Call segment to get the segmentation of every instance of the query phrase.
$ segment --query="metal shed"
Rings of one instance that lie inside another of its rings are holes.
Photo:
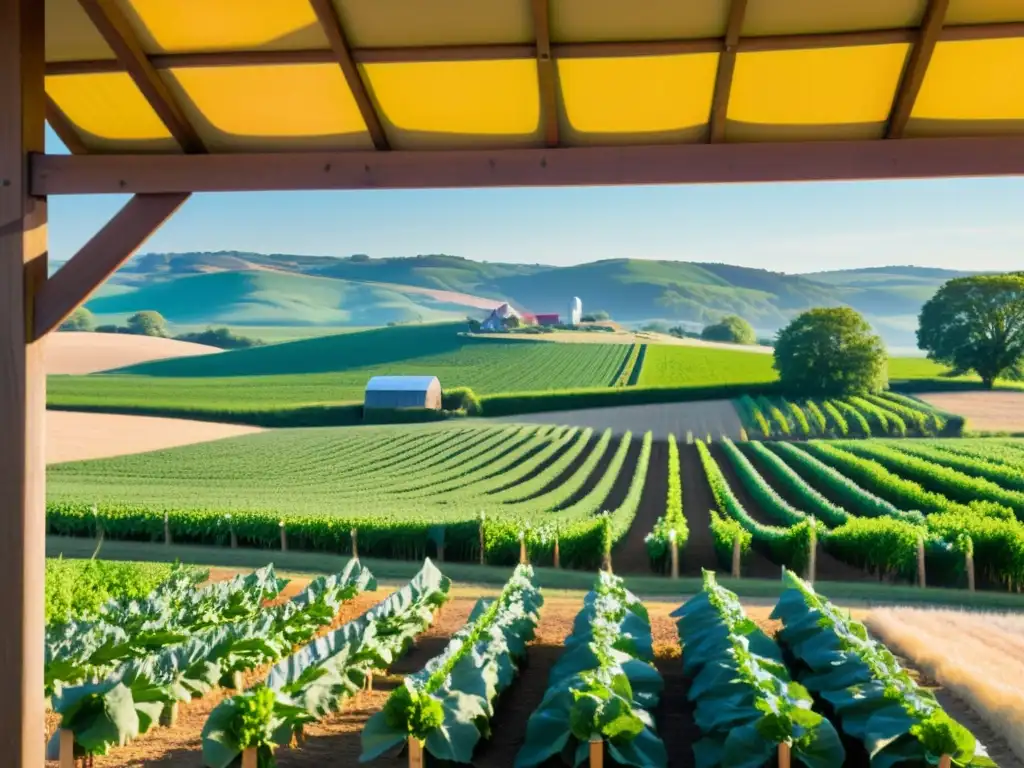
[[[377,376],[371,378],[366,387],[364,403],[364,408],[424,408],[440,410],[441,406],[442,392],[438,378],[433,376]]]

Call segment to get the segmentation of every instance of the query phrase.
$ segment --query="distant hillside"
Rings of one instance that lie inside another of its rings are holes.
[[[361,326],[452,319],[470,314],[480,316],[496,302],[507,301],[524,311],[564,313],[570,297],[581,296],[585,311],[605,310],[622,323],[656,320],[703,324],[730,313],[742,315],[762,333],[772,333],[800,311],[816,306],[849,305],[864,313],[892,346],[913,345],[919,308],[945,280],[969,273],[938,269],[899,266],[795,275],[723,264],[622,259],[605,260],[566,267],[481,262],[444,254],[397,258],[332,257],[239,252],[140,254],[115,275],[106,291],[88,303],[93,312],[107,316],[154,308],[176,323],[219,323],[239,325],[304,325]]]

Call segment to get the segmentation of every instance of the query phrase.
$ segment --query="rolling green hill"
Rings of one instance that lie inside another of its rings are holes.
[[[431,321],[485,313],[464,297],[427,295],[423,290],[455,292],[494,301],[507,301],[528,312],[564,312],[572,295],[581,297],[585,311],[604,310],[623,323],[640,323],[651,320],[703,324],[727,314],[739,314],[764,334],[771,334],[800,311],[817,306],[847,304],[864,313],[892,346],[913,346],[916,317],[922,305],[946,279],[968,273],[913,267],[889,267],[795,275],[721,264],[631,259],[612,259],[564,267],[530,264],[485,263],[443,254],[402,258],[332,257],[234,252],[144,254],[132,260],[111,279],[119,295],[103,294],[89,303],[90,309],[103,316],[121,315],[144,309],[156,309],[177,324],[281,325],[378,325],[390,322]]]
[[[115,295],[102,295],[88,302],[87,307],[96,314],[106,316],[127,314],[144,309],[156,310],[174,324],[213,323],[239,325],[337,325],[378,326],[393,322],[427,322],[465,317],[465,308],[436,301],[427,296],[404,293],[398,290],[355,282],[264,270],[199,273],[146,283],[132,290],[122,285]]]

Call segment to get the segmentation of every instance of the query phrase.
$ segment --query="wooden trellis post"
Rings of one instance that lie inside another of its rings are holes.
[[[807,579],[810,584],[815,583],[816,573],[817,537],[816,526],[812,517],[809,534],[808,555],[808,570]]]
[[[485,565],[485,538],[484,531],[485,513],[481,511],[479,519],[479,565]]]
[[[231,521],[231,514],[224,516],[228,523],[230,530],[230,546],[233,550],[238,547],[237,535],[232,522]]]
[[[919,585],[922,589],[926,587],[925,549],[923,536],[919,535],[917,545],[918,582]]]
[[[598,738],[592,738],[589,743],[589,764],[590,768],[603,768],[604,748],[604,741]]]
[[[975,569],[974,560],[972,552],[968,551],[965,555],[966,564],[966,569],[968,580],[968,588],[970,592],[975,592]]]
[[[408,762],[409,768],[423,768],[424,762],[423,749],[423,745],[418,739],[413,736],[408,736]]]
[[[679,575],[678,548],[677,536],[675,529],[669,531],[671,563],[671,579],[678,579]]]
[[[560,559],[559,538],[557,530],[554,535],[554,568],[558,569],[561,567],[560,563]]]
[[[938,764],[938,768],[951,768],[951,755],[942,755]]]
[[[286,530],[285,523],[283,520],[279,522],[280,532],[280,542],[282,551],[287,551],[288,548],[287,543],[287,535]]]
[[[61,729],[59,737],[59,768],[75,768],[74,748],[75,740],[73,731],[69,729]]]
[[[357,535],[357,531],[354,527],[350,531],[351,542],[352,548],[352,558],[358,560],[359,558],[358,552]]]
[[[735,578],[741,578],[741,559],[742,551],[741,536],[738,531],[734,537],[733,546],[732,571],[732,576]]]
[[[170,546],[172,543],[172,539],[169,526],[169,514],[166,510],[163,517],[164,533],[164,541],[165,545]]]
[[[519,559],[520,564],[525,564],[529,562],[527,552],[526,550],[525,535],[523,531],[520,531],[519,534],[520,550]]]
[[[781,743],[778,747],[778,768],[791,768],[791,746],[787,743]]]
[[[257,748],[251,747],[242,751],[242,757],[241,768],[258,768],[258,755]]]

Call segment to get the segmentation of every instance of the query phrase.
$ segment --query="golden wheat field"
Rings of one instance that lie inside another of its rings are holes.
[[[1024,763],[1024,616],[989,613],[973,613],[946,609],[888,608],[872,610],[864,622],[870,631],[898,654],[909,658],[916,667],[966,703],[989,728],[1003,739],[1018,759]]]

